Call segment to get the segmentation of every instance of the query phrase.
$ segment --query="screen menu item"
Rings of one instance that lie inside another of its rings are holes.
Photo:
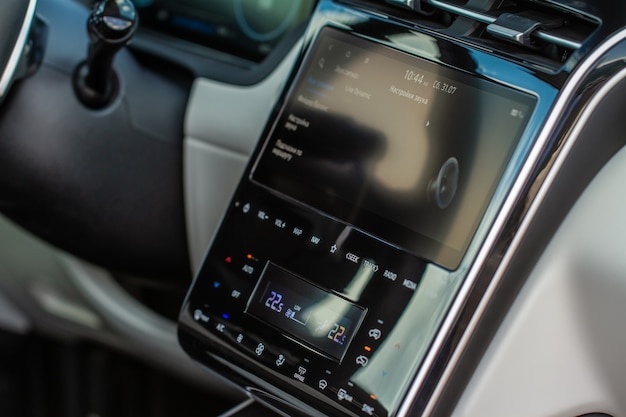
[[[455,269],[459,264],[496,188],[500,178],[536,104],[535,97],[458,70],[445,67],[326,27],[297,77],[252,172],[252,180],[448,269]],[[458,59],[473,63],[470,55]]]

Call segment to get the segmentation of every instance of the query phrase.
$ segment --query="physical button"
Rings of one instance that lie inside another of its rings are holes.
[[[318,383],[318,386],[320,390],[325,390],[327,388],[328,384],[327,380],[323,379],[320,379]]]
[[[294,372],[293,378],[303,383],[305,382],[305,381],[307,370],[305,367],[301,366],[300,365],[295,373]]]
[[[356,361],[355,359],[356,364],[362,367],[364,367],[368,365],[369,359],[368,357],[363,355],[359,355],[358,357],[357,355]]]
[[[368,333],[369,337],[375,340],[379,340],[382,336],[382,332],[380,329],[376,328],[371,328]]]
[[[284,355],[283,354],[279,354],[275,362],[276,366],[279,367],[283,365],[286,361],[286,359]]]
[[[204,314],[202,310],[200,309],[196,309],[194,312],[194,320],[199,321],[205,322],[206,323],[210,321],[210,317]]]
[[[269,220],[270,216],[263,210],[259,210],[257,213],[257,218],[263,221]]]
[[[337,397],[339,401],[343,401],[350,402],[350,404],[353,400],[353,396],[350,394],[349,394],[347,390],[343,388],[340,388],[337,393]]]

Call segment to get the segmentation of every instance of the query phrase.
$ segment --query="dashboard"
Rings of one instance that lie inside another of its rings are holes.
[[[404,9],[392,18],[383,16],[361,3],[320,1],[305,37],[304,51],[260,137],[201,264],[179,317],[180,344],[194,359],[243,382],[259,401],[281,410],[304,409],[304,413],[335,415],[420,415],[427,408],[436,373],[449,359],[466,311],[494,277],[484,270],[497,265],[495,251],[507,225],[515,224],[514,205],[533,182],[533,173],[554,144],[541,135],[566,81],[557,69],[576,60],[577,41],[561,33],[553,48],[561,48],[559,55],[540,51],[533,57],[516,57],[509,41],[496,51],[493,43],[517,28],[504,13],[486,36],[479,30],[461,42],[436,34],[443,17],[436,16],[431,30],[420,31],[403,22]],[[593,19],[578,16],[585,28],[593,27]],[[452,26],[465,24],[460,17]]]
[[[90,26],[99,10],[88,0],[42,0],[25,4],[9,3],[30,25],[5,25],[7,42],[0,46],[0,147],[0,310],[0,330],[92,343],[99,349],[116,349],[202,388],[203,394],[180,397],[196,413],[208,392],[219,400],[208,414],[321,416],[621,416],[626,410],[621,353],[626,346],[623,318],[623,192],[623,113],[626,82],[626,6],[607,0],[420,0],[132,0],[141,24],[130,44],[103,47]],[[109,63],[112,98],[96,109],[80,101],[78,76]],[[63,394],[99,404],[113,403],[98,375],[112,376],[96,359],[84,372],[97,371]],[[70,360],[73,349],[61,350],[73,381],[83,368]],[[168,396],[147,386],[150,411]],[[135,24],[107,17],[108,29]],[[124,0],[108,0],[109,6],[133,10]],[[108,415],[84,408],[82,415]]]
[[[481,74],[487,54],[406,30],[393,34],[405,42],[428,45],[428,50],[406,49],[378,35],[392,30],[374,16],[347,11],[344,15],[324,1],[317,10],[319,26],[275,117],[269,124],[234,196],[182,310],[180,334],[182,345],[198,361],[211,363],[217,359],[273,382],[295,396],[305,396],[326,414],[339,407],[349,413],[383,416],[396,414],[408,389],[470,268],[478,246],[470,243],[482,240],[493,218],[486,215],[490,206],[500,206],[507,191],[503,178],[516,178],[521,167],[510,161],[526,158],[540,120],[557,90],[540,79],[525,76],[524,68],[502,61],[507,79]]]
[[[269,0],[253,1],[239,0],[235,1],[227,0],[210,1],[192,0],[181,1],[169,0],[134,0],[144,27],[209,48],[228,52],[249,60],[257,62],[263,60],[289,31],[303,24],[308,20],[314,4],[314,0]]]

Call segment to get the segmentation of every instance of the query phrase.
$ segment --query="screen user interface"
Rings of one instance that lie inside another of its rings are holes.
[[[253,180],[449,269],[457,267],[483,215],[500,178],[536,103],[535,97],[472,75],[331,29],[326,27],[322,32],[296,79],[252,173]],[[466,52],[456,58],[466,67],[473,65],[473,58]]]

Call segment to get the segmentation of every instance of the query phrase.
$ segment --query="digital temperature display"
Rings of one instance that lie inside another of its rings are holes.
[[[344,355],[365,314],[364,309],[337,295],[322,289],[273,264],[268,263],[247,305],[246,312],[272,325],[324,355],[340,362]]]

